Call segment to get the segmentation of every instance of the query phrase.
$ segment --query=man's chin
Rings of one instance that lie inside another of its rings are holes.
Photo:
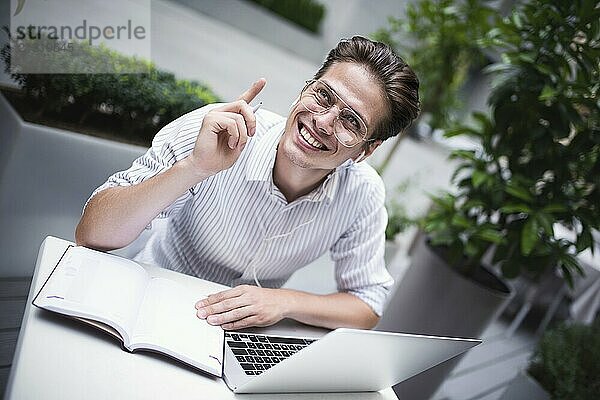
[[[309,169],[315,166],[308,160],[306,155],[302,153],[302,151],[294,146],[294,144],[289,144],[288,146],[284,146],[282,150],[283,150],[282,154],[289,162],[297,167]]]

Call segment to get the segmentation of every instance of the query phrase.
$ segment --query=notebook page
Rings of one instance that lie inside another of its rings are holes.
[[[212,326],[196,316],[195,304],[203,295],[192,291],[180,284],[168,279],[156,277],[152,277],[148,286],[144,300],[140,309],[139,317],[132,338],[135,347],[143,347],[161,350],[192,365],[220,373],[220,364],[222,360],[223,332],[221,328]]]
[[[149,278],[145,270],[132,261],[108,254],[81,247],[71,247],[67,252],[52,274],[36,300],[36,305],[73,316],[96,319],[102,322],[112,322],[120,330],[127,331],[131,329],[136,317]],[[128,336],[120,332],[125,340]]]

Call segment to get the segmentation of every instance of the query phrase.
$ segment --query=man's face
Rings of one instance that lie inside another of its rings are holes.
[[[354,159],[362,153],[365,143],[363,142],[351,148],[346,147],[339,143],[334,134],[334,122],[339,113],[336,106],[323,114],[314,114],[310,112],[298,101],[292,108],[286,123],[285,132],[279,145],[279,149],[286,158],[293,164],[298,167],[327,173],[351,158]],[[386,115],[386,105],[384,95],[379,83],[373,79],[363,67],[354,63],[337,63],[332,65],[320,79],[336,92],[339,97],[361,117],[367,127],[367,139],[372,135],[380,120]],[[345,106],[340,102],[339,107]]]

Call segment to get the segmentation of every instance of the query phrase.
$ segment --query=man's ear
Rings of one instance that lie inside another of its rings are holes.
[[[360,160],[355,162],[359,162],[370,156],[379,146],[384,141],[380,139],[378,139],[372,142],[368,143],[367,144],[367,145],[363,147],[363,153],[361,153]]]
[[[365,151],[365,158],[371,155],[383,142],[381,139],[378,139],[374,141],[367,144]]]
[[[363,150],[353,161],[357,163],[362,161],[371,155],[375,150],[383,141],[379,139],[369,143],[364,146],[363,145]]]

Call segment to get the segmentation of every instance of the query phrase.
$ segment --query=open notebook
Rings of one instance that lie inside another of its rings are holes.
[[[127,351],[148,350],[162,353],[209,373],[220,377],[222,373],[224,333],[220,327],[210,325],[196,316],[195,303],[210,294],[228,288],[214,283],[206,285],[208,292],[197,292],[169,277],[179,273],[143,265],[127,259],[82,247],[69,246],[33,301],[35,306],[82,320],[115,336],[121,340]]]

